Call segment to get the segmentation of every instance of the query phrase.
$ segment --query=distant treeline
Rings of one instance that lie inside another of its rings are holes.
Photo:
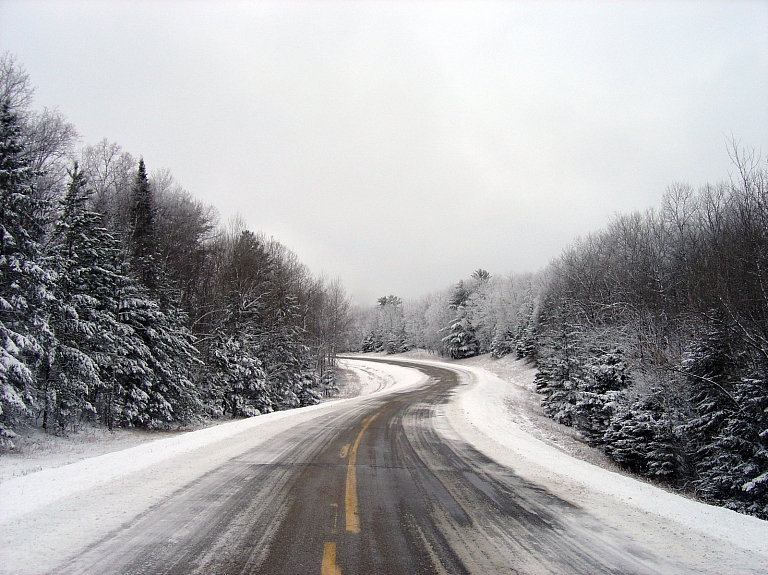
[[[149,175],[144,162],[106,141],[77,150],[77,131],[57,110],[31,110],[32,88],[23,67],[8,52],[0,57],[0,434],[0,447],[10,447],[19,426],[38,425],[53,433],[65,432],[87,420],[115,426],[164,427],[188,422],[200,416],[244,416],[316,403],[322,394],[335,392],[333,364],[349,323],[349,301],[340,282],[315,278],[285,246],[236,222],[225,229],[219,224],[216,210],[193,199],[165,170]]]
[[[683,184],[669,187],[659,211],[616,216],[607,228],[575,243],[538,275],[493,279],[482,269],[449,290],[406,303],[393,296],[381,299],[376,307],[359,313],[356,329],[362,350],[402,351],[416,346],[456,358],[490,352],[498,357],[510,353],[537,363],[536,383],[546,413],[556,421],[575,428],[591,443],[627,469],[728,508],[768,520],[768,170],[756,156],[740,152],[733,146],[734,174],[730,181],[695,190]]]

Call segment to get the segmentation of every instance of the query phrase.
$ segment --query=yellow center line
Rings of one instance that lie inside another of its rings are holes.
[[[336,564],[336,542],[325,542],[323,556],[321,566],[321,575],[342,575],[341,569]]]
[[[348,457],[348,463],[345,498],[346,531],[360,533],[356,484],[356,472],[355,467],[357,451],[363,435],[373,420],[377,417],[379,412],[362,421],[363,425],[353,445],[346,444],[342,449],[340,454],[342,458]],[[342,575],[341,569],[336,563],[336,553],[337,547],[336,542],[325,542],[321,567],[321,575]],[[338,505],[332,504],[336,509],[332,533],[337,533],[336,528]]]
[[[356,473],[355,466],[357,451],[363,435],[370,424],[378,415],[378,412],[364,421],[364,424],[355,441],[349,453],[346,486],[345,502],[346,520],[346,530],[355,533],[359,533],[360,529],[358,511],[358,503],[356,485]]]

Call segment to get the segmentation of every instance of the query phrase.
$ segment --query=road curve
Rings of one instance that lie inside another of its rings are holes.
[[[281,433],[270,442],[269,449],[258,448],[243,454],[189,484],[55,570],[61,574],[319,574],[324,575],[379,574],[504,573],[621,574],[688,573],[684,566],[658,556],[576,507],[494,463],[455,435],[440,415],[440,409],[462,383],[458,372],[450,368],[398,362],[429,375],[428,386],[366,398],[346,410],[333,411]]]

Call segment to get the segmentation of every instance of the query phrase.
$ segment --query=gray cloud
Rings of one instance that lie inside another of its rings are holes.
[[[36,105],[59,106],[90,143],[105,137],[144,157],[150,169],[165,166],[196,196],[217,206],[225,218],[240,212],[250,226],[278,237],[315,271],[340,277],[360,304],[390,292],[409,298],[450,284],[480,266],[497,273],[538,270],[577,236],[603,226],[612,213],[656,206],[666,186],[679,179],[698,185],[728,176],[726,140],[731,134],[768,153],[768,9],[767,3],[682,3],[312,3],[1,3],[0,8],[0,49],[16,52],[38,87]]]

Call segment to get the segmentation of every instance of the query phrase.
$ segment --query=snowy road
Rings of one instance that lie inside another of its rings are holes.
[[[382,388],[377,394],[259,418],[253,427],[209,441],[210,429],[198,436],[196,447],[63,496],[14,511],[14,516],[3,517],[3,548],[0,555],[2,573],[295,573],[299,574],[408,573],[762,573],[765,550],[735,549],[725,534],[690,533],[680,523],[656,516],[638,520],[638,508],[613,501],[610,513],[583,494],[573,497],[553,484],[558,473],[536,472],[519,453],[492,446],[493,438],[482,431],[492,421],[473,422],[461,412],[492,413],[498,402],[489,389],[482,389],[489,403],[476,394],[478,382],[468,370],[427,362],[400,362],[424,374],[382,365],[383,378],[407,380],[407,386]],[[722,515],[758,541],[766,531],[758,520]],[[0,492],[0,498],[33,483],[20,481]],[[376,363],[349,361],[373,369]],[[552,455],[541,448],[543,460]],[[527,441],[520,435],[519,448]]]

